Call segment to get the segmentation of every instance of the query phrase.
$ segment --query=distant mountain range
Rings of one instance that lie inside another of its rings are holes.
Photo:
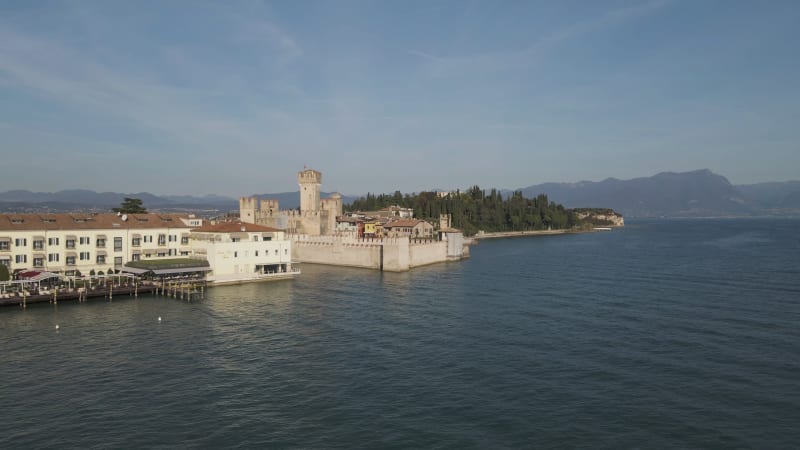
[[[783,216],[800,216],[800,181],[776,182],[741,185],[733,185],[724,177],[706,169],[680,173],[665,172],[649,177],[622,180],[611,178],[597,182],[586,181],[574,183],[548,183],[530,186],[520,189],[527,198],[545,193],[551,200],[569,207],[606,207],[611,208],[627,217],[708,217],[776,215]]]
[[[774,182],[743,185],[733,185],[724,177],[706,169],[680,173],[663,172],[653,176],[624,180],[610,178],[597,182],[585,181],[574,183],[544,183],[519,189],[528,198],[544,193],[551,200],[569,207],[596,207],[611,208],[627,217],[714,217],[737,216],[800,216],[800,181]],[[147,209],[168,212],[192,212],[210,215],[238,211],[238,199],[214,195],[200,196],[160,196],[145,192],[128,194],[108,192],[99,193],[88,190],[66,190],[53,193],[45,193],[22,190],[15,190],[0,193],[0,212],[108,211],[119,205],[125,197],[140,198]],[[293,209],[299,207],[299,191],[268,194],[254,194],[253,197],[278,199],[282,209]],[[357,197],[343,196],[344,204],[351,203]],[[322,193],[323,199],[331,193]],[[505,195],[512,192],[504,190]]]
[[[97,192],[89,190],[64,190],[53,193],[34,192],[26,190],[13,190],[0,193],[0,212],[30,212],[99,211],[109,211],[113,208],[119,206],[126,197],[140,198],[146,208],[163,212],[192,212],[210,215],[222,214],[233,211],[239,212],[239,199],[215,195],[198,196],[158,195],[145,192],[133,193]],[[299,207],[299,191],[270,194],[254,194],[255,197],[277,199],[282,209],[293,209]],[[343,196],[343,202],[348,203],[354,201],[355,197]],[[322,198],[328,197],[331,193],[322,193]]]

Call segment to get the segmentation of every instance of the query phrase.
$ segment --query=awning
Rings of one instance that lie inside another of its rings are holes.
[[[150,272],[157,275],[172,274],[186,273],[201,272],[206,272],[211,271],[211,267],[204,267],[200,266],[196,267],[176,268],[154,269],[156,270],[151,269],[135,268],[136,267],[123,266],[120,271],[136,274],[142,274]]]
[[[28,271],[24,272],[20,272],[19,276],[27,281],[34,282],[38,282],[46,279],[55,278],[59,278],[61,275],[54,273],[41,271]]]
[[[66,252],[66,257],[77,257],[77,253],[72,251],[68,251],[70,252]]]
[[[105,250],[96,250],[96,252],[95,252],[97,256],[107,256],[107,254]]]
[[[143,236],[139,233],[134,233],[130,235],[132,236],[131,237],[135,239],[136,238],[140,238]]]
[[[47,279],[56,278],[61,278],[61,275],[55,273],[47,272],[41,272],[40,274],[32,278],[29,279],[32,281],[39,282]]]
[[[4,236],[0,237],[0,241],[6,242],[10,242],[12,240],[11,237],[7,237]]]
[[[153,273],[158,275],[167,274],[181,273],[202,272],[207,272],[212,270],[208,267],[187,267],[189,268],[171,269],[163,269],[153,270]]]

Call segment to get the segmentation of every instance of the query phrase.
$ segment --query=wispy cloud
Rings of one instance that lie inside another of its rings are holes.
[[[77,48],[67,46],[55,41],[32,36],[7,29],[0,29],[0,76],[6,85],[15,86],[47,100],[87,113],[117,118],[151,133],[156,133],[169,140],[191,144],[207,144],[221,141],[240,144],[254,144],[259,138],[254,126],[246,121],[229,119],[224,115],[202,107],[203,100],[209,95],[209,90],[180,87],[147,75],[129,73],[103,63],[83,53]],[[230,101],[243,101],[236,91]],[[271,117],[282,117],[280,111]],[[211,89],[211,95],[218,94]],[[262,110],[263,115],[270,112]]]
[[[433,52],[414,49],[407,51],[411,55],[419,57],[425,61],[432,76],[437,77],[445,77],[456,76],[468,73],[497,72],[529,65],[538,61],[563,42],[575,39],[645,17],[654,13],[668,5],[673,0],[654,0],[649,2],[632,6],[609,11],[595,17],[575,23],[555,31],[539,39],[522,49],[498,52],[487,52],[456,56],[449,56],[437,55]]]
[[[247,18],[239,16],[236,21],[238,24],[237,31],[233,39],[239,41],[247,41],[263,43],[265,42],[285,52],[287,57],[298,57],[302,55],[302,49],[295,39],[274,23],[260,19]]]

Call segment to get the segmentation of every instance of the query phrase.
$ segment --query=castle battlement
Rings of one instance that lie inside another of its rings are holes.
[[[305,169],[305,170],[298,172],[298,184],[322,184],[322,173],[318,171],[310,169]]]

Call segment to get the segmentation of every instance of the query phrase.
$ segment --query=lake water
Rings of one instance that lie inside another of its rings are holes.
[[[798,448],[800,430],[800,220],[693,220],[689,221],[631,221],[625,229],[589,234],[481,241],[468,261],[436,265],[400,274],[307,265],[297,280],[210,289],[204,299],[190,302],[152,296],[0,309],[0,448],[286,448],[520,448],[565,447],[600,448]]]

